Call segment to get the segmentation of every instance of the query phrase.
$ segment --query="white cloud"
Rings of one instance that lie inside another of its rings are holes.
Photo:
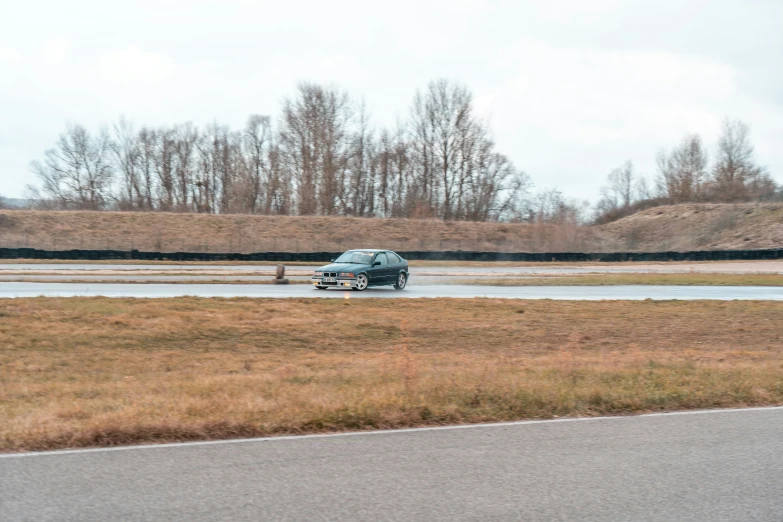
[[[58,65],[64,63],[68,57],[71,46],[70,40],[63,38],[58,39],[53,39],[46,42],[42,50],[42,54],[46,62],[53,65]]]
[[[526,42],[514,58],[519,72],[505,87],[502,94],[496,94],[491,108],[514,106],[519,108],[528,120],[532,116],[538,126],[557,128],[561,136],[592,144],[605,138],[614,139],[629,133],[662,137],[673,131],[695,131],[714,124],[713,109],[736,94],[736,73],[732,68],[723,64],[664,53],[641,51],[612,51],[556,48],[538,43]]]
[[[700,133],[709,143],[716,137],[723,117],[743,106],[741,117],[754,103],[743,97],[738,81],[739,73],[734,67],[716,60],[660,51],[628,50],[610,50],[591,48],[560,47],[543,41],[525,40],[498,61],[509,71],[503,84],[477,97],[477,109],[490,117],[499,147],[542,184],[558,184],[574,196],[594,198],[607,172],[627,159],[632,159],[643,173],[651,174],[654,170],[654,158],[657,148],[672,145],[686,133]]]
[[[219,3],[196,0],[184,18],[177,0],[140,0],[130,5],[80,0],[80,9],[50,0],[44,10],[24,2],[13,3],[8,20],[36,19],[36,33],[23,24],[6,24],[0,32],[0,97],[3,115],[0,131],[8,146],[0,155],[0,189],[14,196],[23,188],[28,163],[53,143],[66,121],[75,121],[94,129],[124,114],[139,125],[167,125],[189,120],[200,125],[215,119],[236,128],[252,113],[279,115],[279,102],[303,79],[337,85],[366,100],[378,126],[394,126],[396,116],[406,117],[413,93],[434,78],[449,77],[475,90],[477,111],[490,116],[498,148],[542,185],[553,185],[574,196],[593,197],[609,169],[631,158],[642,172],[652,173],[656,149],[674,145],[686,132],[698,132],[712,145],[723,116],[741,117],[751,125],[759,159],[783,180],[783,153],[779,147],[783,109],[780,69],[777,60],[783,41],[777,22],[783,13],[783,2],[756,2],[753,9],[731,0],[638,0],[553,1],[405,0],[385,6],[347,0],[337,9],[327,1],[305,0],[295,3],[237,0]]]
[[[9,63],[13,63],[17,62],[21,59],[21,55],[17,49],[10,47],[0,47],[0,63],[5,62]]]
[[[123,86],[130,89],[140,86],[160,85],[175,78],[177,65],[174,59],[156,51],[147,51],[136,45],[125,48],[109,50],[101,55],[98,60],[97,69],[102,80],[115,86]]]

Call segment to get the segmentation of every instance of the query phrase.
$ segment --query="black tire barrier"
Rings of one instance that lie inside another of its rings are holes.
[[[562,252],[550,253],[458,251],[397,251],[405,260],[453,261],[488,261],[541,262],[623,262],[769,260],[783,259],[783,249],[765,249],[763,250],[734,250],[667,252],[623,252],[601,253],[576,253]],[[108,250],[45,250],[26,248],[0,248],[0,259],[69,260],[128,260],[198,262],[220,261],[271,262],[276,263],[293,262],[326,263],[339,256],[343,252],[262,252],[246,254],[236,253],[172,252],[156,252]]]

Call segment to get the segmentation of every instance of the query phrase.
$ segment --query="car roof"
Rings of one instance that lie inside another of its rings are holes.
[[[390,250],[376,249],[352,249],[348,251],[351,252],[387,252]]]

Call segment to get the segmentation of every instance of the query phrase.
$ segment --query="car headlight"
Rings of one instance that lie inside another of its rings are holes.
[[[339,275],[342,277],[354,277],[354,274],[352,273],[340,273]]]
[[[315,277],[322,276],[323,274],[323,272],[315,271],[313,275]]]

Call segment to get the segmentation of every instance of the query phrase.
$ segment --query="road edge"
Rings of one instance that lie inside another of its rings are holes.
[[[618,421],[650,417],[658,417],[768,411],[783,411],[783,405],[758,407],[693,410],[649,413],[634,415],[587,417],[571,417],[471,424],[464,424],[393,429],[295,435],[286,435],[250,438],[167,443],[57,450],[36,452],[0,453],[0,459],[37,457],[91,453],[189,447],[266,442],[291,441],[323,438],[377,436],[432,431],[442,431],[505,427],[542,424],[599,421]]]

